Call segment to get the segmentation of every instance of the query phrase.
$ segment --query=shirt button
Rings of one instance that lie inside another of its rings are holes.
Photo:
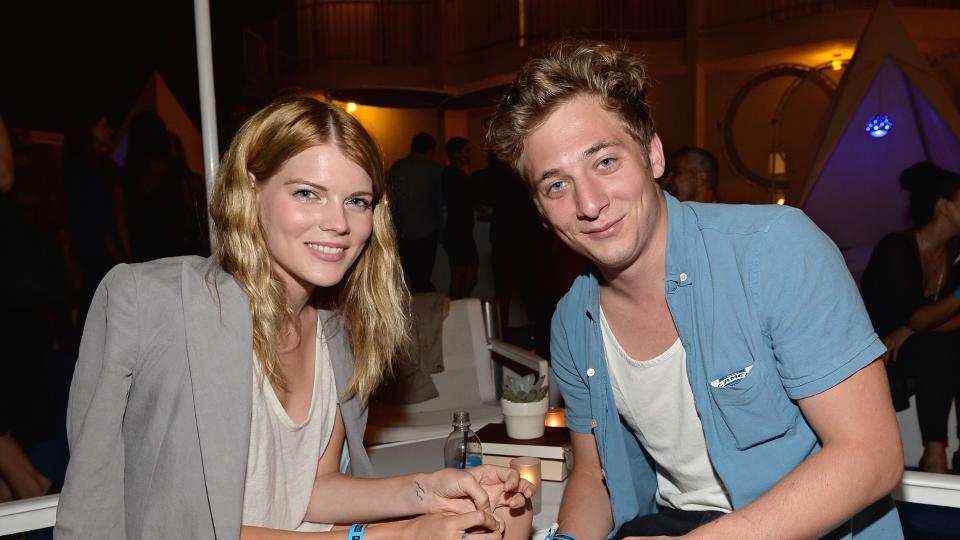
[[[598,424],[596,420],[597,419],[592,419],[591,424],[593,428],[596,428]]]
[[[681,273],[679,276],[679,280],[682,282],[684,282],[688,279],[688,275],[685,273]]]
[[[586,372],[588,377],[590,377],[594,376],[595,372],[595,369],[593,368],[588,368],[588,370]]]

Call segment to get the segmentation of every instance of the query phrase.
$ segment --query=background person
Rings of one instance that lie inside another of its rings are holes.
[[[717,203],[718,171],[718,163],[716,157],[707,150],[692,146],[686,146],[676,151],[669,160],[667,171],[657,180],[663,189],[681,201],[687,201],[707,203]]]
[[[77,286],[76,303],[78,309],[77,326],[82,327],[86,311],[101,280],[113,266],[130,258],[130,249],[124,221],[120,171],[111,158],[114,132],[107,115],[99,109],[92,109],[78,114],[65,134],[63,151],[64,191],[66,202],[69,257],[74,266],[74,280]]]
[[[59,323],[67,309],[62,300],[66,297],[66,269],[57,244],[39,233],[12,197],[15,175],[12,146],[3,122],[0,117],[0,249],[4,262],[0,267],[0,341],[4,345],[0,361],[4,375],[0,381],[0,502],[33,497],[45,494],[55,487],[49,478],[29,459],[24,447],[51,438],[56,431],[51,424],[57,415],[52,409],[57,400],[49,387],[44,365],[51,348],[61,341],[63,325]]]
[[[441,183],[442,167],[434,161],[436,141],[431,135],[421,132],[412,137],[410,155],[395,162],[390,170],[390,185],[392,210],[399,241],[399,250],[402,266],[407,278],[407,285],[411,293],[436,291],[432,276],[443,220],[443,199]]]
[[[470,145],[467,139],[460,137],[452,137],[446,142],[445,151],[450,163],[442,171],[442,189],[444,205],[447,211],[442,238],[442,242],[447,253],[450,267],[450,296],[452,300],[469,297],[477,283],[478,263],[479,259],[474,234],[474,195],[466,169],[470,162]]]
[[[218,231],[217,253],[211,258],[181,257],[113,268],[100,286],[90,310],[71,391],[68,422],[72,457],[57,512],[57,538],[288,538],[301,528],[317,531],[303,538],[347,538],[347,530],[329,531],[331,525],[420,516],[371,527],[364,538],[450,539],[463,537],[471,540],[500,539],[504,520],[512,535],[529,534],[530,512],[522,510],[534,488],[509,469],[491,466],[371,480],[372,468],[362,444],[367,399],[389,369],[398,347],[406,340],[408,295],[404,289],[386,197],[382,158],[375,143],[357,121],[341,109],[304,97],[274,101],[242,126],[222,160],[211,212]]]
[[[541,356],[549,357],[549,323],[555,301],[561,295],[551,298],[551,283],[544,280],[545,275],[559,280],[561,273],[551,251],[555,239],[545,227],[524,182],[507,164],[488,153],[486,167],[471,174],[471,182],[480,189],[485,206],[489,208],[491,257],[495,294],[505,335],[510,340],[524,335],[531,338],[524,347],[536,349]],[[519,300],[527,322],[523,326],[517,321],[523,318],[510,311],[515,298]]]
[[[958,260],[960,254],[960,176],[928,162],[914,164],[900,174],[900,183],[909,193],[912,228],[887,235],[876,246],[861,281],[861,293],[877,333],[883,338],[888,350],[884,357],[890,377],[895,407],[900,411],[909,407],[908,397],[915,391],[917,412],[924,451],[919,467],[924,472],[947,473],[947,424],[952,402],[960,408],[960,313]],[[954,452],[952,468],[960,475],[960,453]]]
[[[129,236],[132,262],[144,262],[160,258],[190,254],[207,255],[209,251],[206,241],[206,221],[197,205],[194,175],[179,161],[174,158],[174,144],[162,118],[153,112],[141,111],[132,118],[128,135],[128,149],[122,173],[124,190],[125,221]]]

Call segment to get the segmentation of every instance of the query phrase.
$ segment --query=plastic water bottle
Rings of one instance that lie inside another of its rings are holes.
[[[444,467],[461,468],[467,468],[479,466],[482,462],[482,454],[481,443],[477,435],[470,428],[470,417],[469,412],[459,411],[454,413],[453,424],[453,430],[446,440],[444,447]]]

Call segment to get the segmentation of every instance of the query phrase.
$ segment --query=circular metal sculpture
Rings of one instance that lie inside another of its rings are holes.
[[[734,132],[734,122],[742,104],[748,95],[762,83],[778,78],[791,77],[796,79],[785,91],[781,97],[771,121],[774,131],[774,145],[778,134],[781,110],[802,82],[809,82],[824,92],[828,99],[832,98],[837,85],[821,71],[830,68],[830,62],[821,66],[812,67],[798,64],[783,64],[770,67],[755,76],[741,87],[732,99],[721,125],[724,151],[736,172],[743,176],[751,183],[762,188],[783,191],[791,185],[789,180],[758,172],[750,168],[744,161],[737,148]]]

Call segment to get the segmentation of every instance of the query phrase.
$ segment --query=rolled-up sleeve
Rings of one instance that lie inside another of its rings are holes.
[[[120,265],[111,270],[103,279],[93,299],[86,320],[76,368],[71,385],[67,416],[67,430],[71,456],[58,508],[55,534],[58,539],[78,538],[125,539],[124,466],[124,444],[122,430],[128,395],[139,356],[138,290],[132,266]]]
[[[786,211],[773,221],[754,246],[751,282],[765,332],[771,341],[781,379],[790,399],[800,399],[820,393],[836,385],[879,357],[886,350],[874,330],[852,277],[834,243],[799,210]]]

